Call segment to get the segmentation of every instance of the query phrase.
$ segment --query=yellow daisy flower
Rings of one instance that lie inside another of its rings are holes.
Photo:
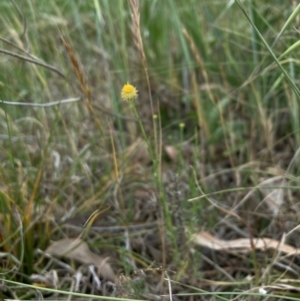
[[[138,90],[132,85],[127,82],[128,83],[124,85],[121,91],[121,98],[125,101],[130,101],[136,99],[138,95]]]

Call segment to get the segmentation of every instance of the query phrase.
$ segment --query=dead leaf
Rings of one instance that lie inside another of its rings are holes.
[[[263,181],[258,185],[259,189],[264,196],[264,200],[262,202],[266,203],[272,212],[274,216],[277,216],[280,211],[280,208],[283,203],[283,197],[284,195],[282,187],[285,185],[284,177],[280,176],[277,176]],[[271,186],[273,188],[267,188]]]
[[[213,236],[210,233],[202,231],[202,232],[193,235],[192,238],[193,242],[201,246],[211,249],[216,250],[229,251],[249,252],[252,250],[250,238],[244,238],[226,241]],[[276,240],[268,238],[253,238],[253,242],[255,249],[264,251],[268,249],[274,249],[279,251],[288,255],[296,255],[300,254],[300,250]]]
[[[92,264],[98,267],[98,272],[100,276],[106,279],[111,281],[115,281],[116,277],[114,272],[109,263],[107,263],[107,258],[103,258],[100,256],[92,252],[84,241],[78,238],[76,239],[66,238],[54,242],[49,246],[45,252],[53,256],[62,257],[73,259],[81,263],[86,264]]]
[[[171,146],[165,146],[165,148],[164,148],[167,155],[172,161],[176,161],[178,154],[178,153],[175,147]]]
[[[37,274],[33,274],[30,276],[30,280],[32,281],[34,285],[39,286],[48,287],[52,287],[56,288],[59,280],[57,273],[57,271],[53,270],[51,270],[43,275]]]
[[[151,195],[150,191],[142,189],[136,189],[133,193],[134,197],[140,199],[149,199]]]

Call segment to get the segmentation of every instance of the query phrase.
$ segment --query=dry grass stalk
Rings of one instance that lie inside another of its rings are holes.
[[[199,124],[200,129],[203,129],[205,138],[209,138],[211,134],[210,135],[209,127],[207,124],[205,117],[205,113],[201,105],[200,93],[198,93],[198,88],[197,84],[196,75],[194,71],[192,74],[192,85],[194,93],[195,96],[193,97],[194,103],[196,109],[198,121],[198,126]]]
[[[203,77],[207,88],[207,92],[211,101],[214,103],[214,99],[210,88],[209,82],[208,75],[205,68],[203,61],[199,52],[195,44],[193,39],[190,34],[189,34],[185,28],[182,28],[182,31],[190,46],[192,52],[196,60],[200,67],[201,71]]]
[[[210,99],[212,103],[216,103],[215,99],[212,94],[209,82],[208,75],[205,68],[204,63],[191,35],[189,34],[185,28],[182,28],[182,31],[188,42],[190,46],[191,50],[195,57],[195,58],[201,69],[202,75],[204,79],[207,88],[207,92]],[[220,113],[220,119],[223,129],[226,129],[224,117],[224,113],[221,105],[218,105],[219,115]],[[225,134],[225,140],[226,150],[230,150],[229,140],[227,136]],[[236,166],[235,165],[232,157],[230,154],[229,159],[232,167]],[[204,129],[209,136],[208,127],[206,130],[204,126]],[[201,118],[198,117],[202,124],[200,125],[204,125],[204,124],[201,119]],[[195,89],[195,83],[193,83],[194,91]]]
[[[135,44],[141,57],[143,66],[145,71],[148,90],[148,95],[150,103],[152,118],[153,116],[153,133],[157,133],[156,126],[155,122],[156,122],[155,116],[158,116],[154,113],[153,98],[152,100],[151,88],[148,69],[147,64],[146,55],[145,55],[143,43],[140,28],[140,21],[139,4],[139,0],[130,0],[131,11],[132,21],[132,31]],[[162,138],[159,112],[158,110],[158,115],[159,127],[158,136],[159,137],[155,136],[155,143],[156,147],[155,152],[158,158],[161,158],[162,152]],[[161,177],[161,166],[158,166],[158,173]],[[156,106],[159,107],[159,105]],[[161,160],[158,161],[161,162]]]
[[[138,0],[130,0],[131,11],[132,21],[132,30],[134,42],[137,48],[142,60],[142,62],[146,75],[147,84],[150,103],[152,116],[154,116],[154,110],[152,97],[151,93],[151,89],[148,70],[146,57],[145,55],[142,38],[141,36],[140,25],[140,21],[139,4]]]
[[[91,94],[90,89],[87,83],[85,78],[84,73],[81,67],[78,59],[70,44],[62,37],[61,36],[61,40],[68,54],[73,69],[79,85],[81,90],[89,101],[91,100]]]
[[[62,42],[68,54],[73,69],[79,85],[81,90],[85,96],[87,101],[84,102],[92,116],[95,122],[101,133],[102,135],[103,133],[103,128],[100,121],[99,120],[96,115],[91,102],[91,91],[89,86],[86,81],[83,70],[82,69],[79,60],[76,55],[71,46],[62,36],[61,38]]]

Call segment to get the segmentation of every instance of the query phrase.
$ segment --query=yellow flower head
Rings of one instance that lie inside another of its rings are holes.
[[[136,99],[138,95],[138,90],[132,85],[127,82],[128,83],[124,85],[121,91],[121,98],[125,101],[130,101]]]

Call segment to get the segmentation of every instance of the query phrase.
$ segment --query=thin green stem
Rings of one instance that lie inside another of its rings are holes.
[[[159,165],[152,148],[151,142],[146,133],[142,122],[137,110],[134,102],[132,100],[131,105],[134,114],[137,119],[144,138],[147,144],[149,154],[153,164],[154,168],[154,173],[155,183],[157,187],[159,192],[160,192],[159,199],[163,207],[165,218],[166,216],[167,229],[172,233],[172,237],[174,237],[171,215],[169,210],[168,209],[165,193],[164,188],[160,179],[159,174]],[[155,124],[155,120],[153,120],[154,122]]]
[[[138,123],[142,132],[142,134],[147,144],[148,150],[151,160],[152,160],[154,164],[156,162],[154,154],[152,150],[151,143],[145,131],[143,124],[135,106],[135,105],[134,101],[131,101],[131,106],[135,116],[138,121]]]

